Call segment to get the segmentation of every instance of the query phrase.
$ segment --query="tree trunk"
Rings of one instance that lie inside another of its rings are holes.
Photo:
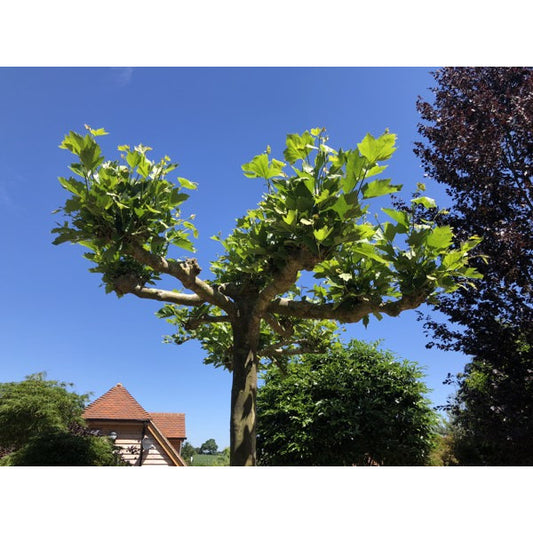
[[[232,324],[233,334],[233,376],[231,400],[230,439],[230,466],[254,466],[256,462],[256,405],[257,383],[257,357],[259,334],[259,321],[250,316],[244,316],[242,314],[236,323]]]

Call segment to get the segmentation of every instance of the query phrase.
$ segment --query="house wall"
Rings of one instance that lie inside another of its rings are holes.
[[[185,439],[175,438],[168,438],[168,440],[176,450],[179,453],[177,454],[181,454],[182,445]]]
[[[96,421],[86,420],[90,429],[98,429],[102,435],[107,436],[113,431],[117,433],[117,438],[114,444],[122,448],[121,454],[123,458],[131,464],[137,466],[140,453],[143,428],[143,423],[139,423],[112,421]],[[149,432],[145,432],[155,447],[147,451],[143,451],[143,459],[142,466],[172,466],[173,464],[169,457]],[[132,446],[136,450],[129,450]]]

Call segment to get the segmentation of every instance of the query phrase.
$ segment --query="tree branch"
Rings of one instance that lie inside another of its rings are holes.
[[[274,277],[270,284],[267,285],[260,294],[257,301],[255,311],[262,317],[272,300],[278,295],[286,293],[294,284],[297,280],[298,274],[301,270],[313,270],[319,259],[313,255],[310,251],[305,248],[300,248],[289,256],[284,266]]]
[[[183,294],[171,291],[165,290],[148,288],[137,285],[137,286],[123,292],[133,294],[138,297],[144,299],[149,299],[171,303],[178,305],[189,306],[199,306],[207,302],[195,294]]]
[[[532,186],[530,177],[524,172],[520,172],[516,167],[515,161],[521,160],[517,152],[516,146],[512,137],[508,132],[506,136],[509,149],[513,154],[506,153],[505,146],[503,150],[503,155],[515,181],[518,185],[517,194],[520,194],[525,201],[529,205],[529,209],[533,210],[533,203],[529,196]]]
[[[349,304],[338,306],[332,303],[318,304],[307,301],[296,301],[283,298],[279,298],[270,303],[267,309],[271,313],[300,318],[317,319],[327,319],[336,320],[342,323],[353,323],[372,313],[376,313],[385,314],[391,316],[398,316],[402,311],[416,308],[424,302],[427,296],[425,291],[418,294],[408,296],[404,296],[398,300],[379,304],[373,304],[368,301],[350,305]]]
[[[306,339],[298,339],[291,341],[287,340],[276,343],[262,349],[258,352],[260,357],[268,357],[272,359],[280,355],[300,355],[306,353],[319,353],[324,350],[317,350],[309,347]],[[298,344],[301,346],[295,346],[291,348],[284,348],[287,346]]]
[[[230,322],[229,316],[219,316],[208,315],[201,317],[192,317],[188,319],[185,323],[185,328],[189,330],[193,330],[198,328],[201,325],[205,323],[217,323]]]
[[[138,245],[131,245],[130,250],[131,256],[141,263],[149,266],[158,273],[164,273],[172,276],[179,280],[185,287],[193,292],[204,301],[216,306],[226,311],[229,315],[233,315],[235,311],[235,307],[232,301],[215,287],[211,286],[196,276],[202,271],[196,259],[189,259],[182,261],[168,260],[150,252]]]
[[[283,337],[289,337],[294,334],[294,329],[290,323],[288,328],[284,327],[274,316],[268,313],[265,313],[262,318],[264,319],[274,332]]]

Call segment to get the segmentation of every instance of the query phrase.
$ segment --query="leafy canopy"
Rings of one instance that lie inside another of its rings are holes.
[[[69,384],[52,380],[46,380],[44,372],[28,376],[24,381],[16,382],[0,383],[0,446],[6,447],[19,447],[25,444],[32,436],[46,431],[67,429],[71,423],[83,423],[81,415],[88,396],[77,394],[68,390]]]
[[[184,190],[194,190],[197,185],[184,178],[177,178],[177,185],[173,185],[165,177],[177,167],[167,156],[157,162],[149,160],[145,154],[152,149],[141,144],[132,148],[124,144],[118,147],[122,161],[105,161],[95,137],[106,133],[103,129],[95,130],[88,127],[88,133],[84,136],[71,131],[59,146],[78,156],[80,162],[71,164],[69,168],[77,177],[59,178],[61,186],[72,194],[61,209],[70,221],[52,230],[57,236],[53,243],[73,242],[81,244],[92,250],[84,255],[98,265],[90,271],[102,273],[107,292],[114,290],[113,282],[123,274],[133,274],[145,283],[152,283],[159,278],[152,269],[124,256],[126,248],[133,243],[140,243],[153,253],[164,256],[171,244],[193,252],[193,247],[189,237],[191,233],[197,236],[197,232],[190,220],[181,220],[179,206],[190,197]]]
[[[200,446],[200,450],[199,453],[202,454],[216,454],[218,450],[218,445],[217,445],[215,440],[211,438],[206,441]]]
[[[251,291],[264,297],[259,310],[261,317],[261,347],[269,357],[284,357],[268,347],[279,346],[288,330],[293,339],[309,339],[308,343],[332,340],[335,328],[330,321],[369,323],[368,315],[397,314],[404,309],[415,307],[440,290],[452,292],[480,274],[468,266],[468,256],[480,239],[472,236],[460,245],[452,245],[453,235],[450,226],[438,227],[434,220],[438,213],[434,200],[426,197],[415,198],[410,209],[381,208],[386,220],[372,219],[368,209],[376,198],[388,197],[402,189],[390,179],[377,177],[388,167],[382,164],[394,154],[396,135],[387,132],[376,138],[369,134],[352,150],[334,149],[327,145],[325,130],[316,128],[300,134],[287,134],[284,161],[270,157],[271,147],[242,166],[245,177],[264,180],[268,188],[258,206],[237,220],[235,230],[226,238],[212,237],[223,245],[224,253],[211,263],[213,293],[176,272],[182,262],[169,258],[171,244],[187,252],[195,250],[192,239],[198,236],[191,218],[182,219],[180,207],[197,185],[183,177],[171,180],[169,174],[178,167],[166,156],[158,162],[148,159],[149,146],[118,146],[122,161],[105,161],[96,138],[108,132],[89,128],[85,137],[71,131],[60,145],[80,159],[69,167],[77,177],[60,178],[61,185],[72,194],[61,209],[67,220],[52,231],[57,235],[54,243],[77,242],[91,249],[85,256],[97,265],[91,271],[101,273],[107,290],[170,302],[158,314],[177,327],[177,333],[167,339],[179,344],[191,338],[199,339],[209,354],[206,361],[231,368],[232,328],[226,319],[232,311],[231,302]],[[158,281],[161,272],[173,274],[200,297],[191,305],[174,290],[171,295],[146,291],[145,287]],[[300,271],[311,271],[316,282],[308,289],[297,283]],[[413,212],[420,203],[432,213],[426,220],[415,220]],[[289,309],[274,305],[282,295],[300,304]],[[274,326],[268,316],[286,315],[291,324]]]
[[[446,186],[454,205],[443,221],[452,227],[457,239],[474,233],[484,238],[478,249],[486,261],[473,257],[472,264],[483,276],[461,290],[438,297],[436,309],[447,317],[447,323],[430,316],[425,326],[433,335],[432,343],[443,349],[461,351],[473,358],[459,377],[456,398],[447,406],[454,422],[452,427],[457,445],[456,456],[464,464],[499,465],[520,465],[533,464],[533,264],[533,68],[512,67],[508,68],[485,67],[481,68],[443,68],[434,73],[436,84],[431,102],[420,100],[417,106],[423,121],[418,127],[424,141],[419,143],[415,151],[429,176]]]
[[[452,228],[435,224],[438,211],[433,200],[421,196],[406,208],[381,208],[386,220],[370,216],[370,205],[400,191],[401,185],[380,177],[395,149],[396,136],[387,131],[377,138],[369,134],[353,149],[331,149],[323,128],[287,136],[283,160],[270,157],[270,147],[242,167],[247,178],[265,180],[267,191],[257,206],[238,219],[234,231],[224,239],[217,236],[225,252],[211,263],[212,281],[200,279],[201,268],[195,258],[177,259],[170,257],[172,246],[191,253],[197,233],[191,218],[183,219],[180,208],[195,184],[184,178],[169,178],[176,166],[166,156],[157,163],[147,158],[147,146],[119,146],[122,161],[105,161],[96,139],[107,132],[88,128],[85,137],[71,131],[60,145],[80,160],[69,167],[77,177],[61,178],[61,184],[72,195],[60,209],[68,219],[54,230],[56,243],[75,242],[90,248],[86,256],[97,265],[91,270],[101,273],[107,291],[166,302],[159,315],[176,326],[177,333],[169,338],[179,344],[191,338],[199,340],[208,353],[206,361],[233,370],[231,432],[232,464],[255,465],[255,398],[258,367],[274,362],[283,368],[291,354],[321,350],[336,340],[336,323],[368,322],[370,314],[380,319],[384,313],[393,317],[408,309],[414,309],[440,291],[453,291],[479,275],[468,263],[469,254],[480,240],[474,236],[454,245]],[[151,288],[163,273],[175,278],[186,291]],[[421,205],[431,211],[425,219],[414,218],[413,211]],[[312,286],[304,286],[305,276],[312,277]]]
[[[79,466],[89,465],[100,466],[116,466],[124,464],[109,441],[90,433],[81,415],[89,395],[80,395],[67,389],[73,384],[45,379],[45,372],[28,376],[24,381],[16,382],[0,383],[0,462],[2,466]]]
[[[415,363],[395,360],[391,353],[379,350],[377,345],[352,340],[347,346],[340,346],[319,354],[306,354],[292,359],[285,373],[274,367],[264,373],[264,385],[258,389],[258,462],[263,465],[300,466],[366,465],[371,462],[387,465],[421,465],[428,461],[438,420],[424,395],[429,391],[421,380],[422,373]]]

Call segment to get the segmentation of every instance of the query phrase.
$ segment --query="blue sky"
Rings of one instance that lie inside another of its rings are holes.
[[[53,246],[50,231],[61,217],[51,214],[67,198],[56,177],[68,175],[69,154],[57,147],[68,130],[82,131],[84,123],[111,132],[101,139],[106,157],[115,159],[117,145],[142,143],[153,147],[154,159],[166,154],[181,164],[177,174],[199,183],[183,211],[195,214],[200,235],[197,256],[207,279],[210,261],[222,250],[210,237],[220,231],[224,236],[232,230],[235,219],[257,204],[263,191],[261,182],[244,178],[239,167],[271,144],[274,157],[281,155],[286,134],[316,127],[327,127],[332,147],[352,148],[368,132],[378,135],[387,128],[398,135],[398,147],[385,174],[405,186],[401,195],[406,199],[424,176],[413,150],[418,119],[415,104],[418,96],[430,97],[428,89],[433,83],[429,68],[152,68],[0,68],[0,231],[4,254],[0,265],[3,287],[0,308],[0,381],[19,381],[32,372],[46,371],[49,378],[73,382],[78,393],[93,392],[93,400],[120,381],[147,410],[185,412],[189,442],[197,446],[209,438],[215,438],[221,449],[229,444],[229,410],[231,379],[227,372],[203,364],[201,347],[191,342],[179,347],[161,343],[164,335],[173,332],[165,322],[154,317],[158,303],[105,294],[98,275],[87,272],[91,264],[82,257],[82,248],[70,245]],[[425,349],[426,338],[413,310],[398,317],[371,322],[367,330],[360,323],[347,328],[350,336],[369,341],[383,339],[382,346],[425,367],[433,404],[443,404],[453,388],[441,384],[447,373],[461,371],[467,359],[462,355]],[[428,193],[444,207],[448,199],[437,185],[427,181]],[[163,288],[173,288],[171,280],[163,280]]]
[[[391,162],[389,175],[413,187],[422,174],[411,150],[416,134],[415,98],[433,83],[427,69],[282,70],[252,71],[227,70],[57,69],[0,69],[0,229],[4,253],[0,265],[3,282],[0,304],[0,381],[23,379],[26,374],[45,369],[51,378],[74,381],[77,391],[101,394],[121,380],[148,410],[186,411],[189,439],[197,445],[211,437],[226,446],[229,415],[229,374],[203,365],[201,352],[191,344],[179,349],[159,342],[169,328],[153,316],[157,305],[105,294],[75,246],[51,246],[52,212],[65,200],[56,178],[67,173],[68,155],[57,147],[66,131],[88,124],[108,129],[106,154],[114,158],[117,144],[143,142],[181,162],[180,174],[201,184],[189,204],[201,229],[200,260],[205,267],[218,250],[209,235],[231,229],[234,218],[260,199],[260,185],[241,176],[240,165],[269,144],[279,150],[287,132],[323,125],[329,129],[333,146],[352,146],[368,131],[378,134],[386,127],[399,134],[399,149]],[[52,1],[46,2],[11,2],[2,7],[4,24],[0,36],[0,66],[236,65],[240,66],[393,65],[531,65],[530,21],[520,0],[510,0],[504,5],[468,3],[458,0],[442,4],[420,1],[367,3],[272,0],[267,4],[241,1],[157,3],[92,1],[90,5]],[[109,527],[139,526],[145,515],[153,525],[165,527],[176,517],[161,511],[175,508],[177,485],[182,509],[180,520],[200,531],[216,528],[235,517],[226,497],[209,498],[210,513],[205,513],[205,498],[196,497],[209,485],[210,494],[227,494],[253,482],[254,502],[269,502],[268,513],[261,513],[261,505],[238,505],[240,521],[252,523],[258,533],[277,527],[320,531],[360,522],[406,531],[421,530],[430,521],[436,531],[449,530],[449,523],[433,519],[459,485],[469,494],[469,505],[454,506],[454,521],[488,531],[524,528],[527,492],[519,489],[527,481],[519,469],[262,469],[253,471],[237,469],[98,470],[55,469],[51,489],[48,469],[3,470],[0,493],[14,519],[40,527],[47,522],[58,528],[57,502],[61,501],[61,516],[78,517],[80,489],[85,503],[93,498]],[[463,369],[464,357],[425,350],[421,326],[409,312],[396,319],[353,328],[354,336],[367,339],[386,338],[383,345],[426,366],[435,403],[441,403],[451,389],[440,385],[446,373]],[[116,498],[101,499],[101,486],[116,486],[118,475],[136,477],[126,481],[149,489],[160,504],[156,513],[116,513]],[[496,487],[498,506],[487,513],[485,503],[493,501]],[[79,531],[94,527],[77,521]],[[27,501],[35,512],[27,513]]]

